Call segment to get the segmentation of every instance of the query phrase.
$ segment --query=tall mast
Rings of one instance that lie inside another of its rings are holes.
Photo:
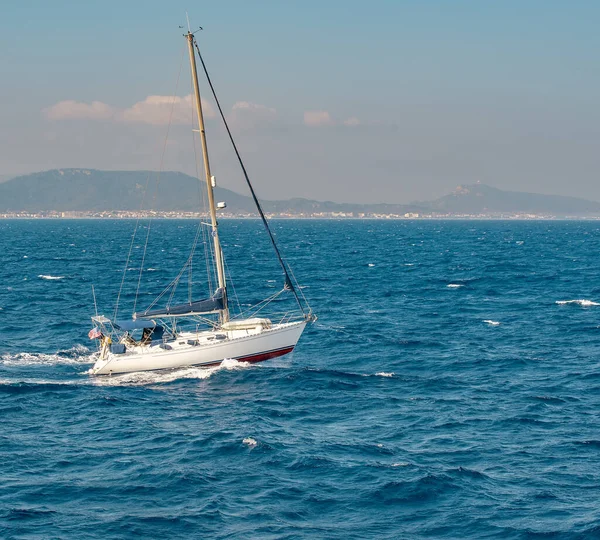
[[[207,188],[213,239],[218,282],[219,287],[225,291],[225,306],[222,312],[221,318],[221,322],[227,322],[229,319],[229,313],[227,305],[226,284],[222,251],[219,238],[215,204],[214,200],[213,187],[208,154],[203,116],[197,73],[195,57],[193,47],[194,41],[194,37],[192,33],[188,31],[186,37],[188,44],[192,79],[194,87],[199,130],[200,134],[204,166]]]

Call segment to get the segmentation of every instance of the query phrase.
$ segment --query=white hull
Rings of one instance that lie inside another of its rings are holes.
[[[306,321],[276,324],[260,333],[249,334],[243,331],[214,331],[199,333],[181,333],[176,340],[168,343],[170,350],[165,350],[157,344],[150,346],[137,346],[123,354],[106,353],[104,358],[98,359],[89,372],[94,375],[105,375],[143,371],[169,369],[191,366],[216,366],[226,359],[233,359],[250,362],[258,362],[286,354],[292,351],[299,339],[306,325]],[[216,335],[223,336],[220,341],[215,341]]]

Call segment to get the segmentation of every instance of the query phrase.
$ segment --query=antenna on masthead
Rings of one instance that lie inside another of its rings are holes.
[[[186,18],[187,22],[188,34],[193,36],[194,34],[200,30],[204,30],[203,29],[202,27],[198,27],[194,32],[191,32],[191,29],[189,17],[187,11],[186,12]],[[184,28],[181,26],[179,26],[179,28]]]

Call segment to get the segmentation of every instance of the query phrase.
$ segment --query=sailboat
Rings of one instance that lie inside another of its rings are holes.
[[[97,340],[98,348],[90,375],[109,375],[133,372],[191,367],[203,367],[216,366],[228,359],[247,362],[259,362],[290,353],[295,347],[307,324],[316,319],[289,267],[283,259],[251,183],[224,115],[194,35],[189,29],[184,36],[187,41],[195,100],[195,106],[202,150],[210,223],[203,224],[209,228],[209,239],[212,243],[211,255],[217,279],[214,292],[207,298],[195,300],[190,297],[187,302],[156,307],[156,301],[147,309],[134,313],[130,320],[117,319],[117,310],[112,318],[96,313],[92,318],[93,327],[88,334],[90,339]],[[217,209],[224,207],[224,203],[215,204],[213,189],[215,183],[210,167],[197,71],[195,50],[200,59],[204,72],[258,212],[282,269],[284,284],[282,290],[258,305],[256,311],[248,316],[231,317],[224,260],[219,233]],[[276,320],[257,315],[264,302],[269,302],[277,295],[292,293],[297,305],[297,314],[286,313]]]

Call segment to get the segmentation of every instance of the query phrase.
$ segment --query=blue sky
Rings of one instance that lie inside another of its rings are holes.
[[[53,2],[5,0],[0,8],[0,175],[6,176],[58,167],[87,167],[113,169],[156,169],[166,128],[149,96],[169,96],[174,93],[185,45],[178,25],[184,25],[186,9],[194,26],[204,26],[197,38],[262,198],[305,197],[343,201],[400,202],[438,197],[461,183],[483,182],[505,189],[575,195],[600,200],[600,182],[596,182],[600,136],[598,105],[600,85],[598,65],[600,3],[591,1],[563,2],[550,0],[460,1],[240,1],[205,2],[155,1]],[[214,118],[208,118],[209,146],[221,185],[243,191],[223,133]],[[194,169],[189,130],[182,121],[172,128],[164,166],[190,173]],[[184,57],[177,94],[183,98],[189,93],[188,60]]]

